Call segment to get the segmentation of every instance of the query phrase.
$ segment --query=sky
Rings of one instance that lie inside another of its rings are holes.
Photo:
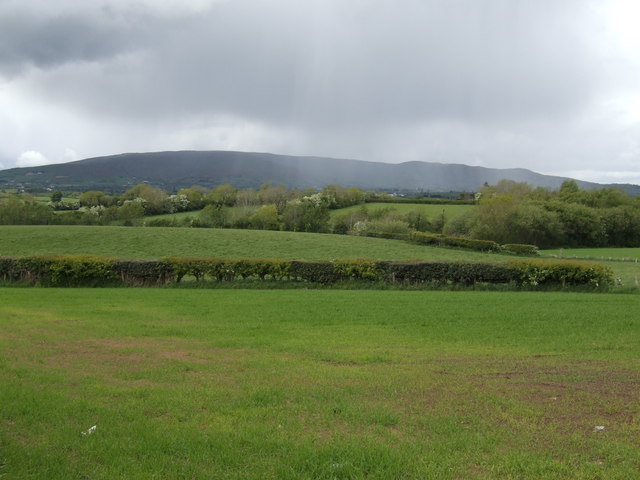
[[[63,162],[117,153],[171,150],[232,150],[335,157],[394,163],[416,161],[469,164],[497,168],[526,168],[542,173],[604,183],[640,183],[640,22],[640,0],[0,0],[0,169]]]

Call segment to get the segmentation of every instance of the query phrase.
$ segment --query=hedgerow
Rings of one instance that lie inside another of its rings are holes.
[[[501,249],[500,245],[496,242],[484,240],[478,240],[462,237],[447,236],[439,234],[431,234],[420,232],[412,232],[409,237],[409,240],[415,243],[426,245],[449,247],[456,247],[485,252],[499,252]]]
[[[440,234],[433,234],[414,231],[410,233],[408,238],[411,242],[424,245],[446,247],[460,248],[484,252],[502,253],[526,256],[538,256],[538,247],[534,245],[516,244],[511,244],[501,245],[493,241],[472,239],[464,237],[448,236]]]
[[[535,256],[539,255],[539,250],[536,245],[518,244],[506,244],[501,246],[502,253],[504,253],[522,256]]]
[[[515,280],[517,284],[526,286],[551,285],[571,286],[586,285],[596,287],[610,285],[613,281],[613,273],[609,268],[597,263],[589,263],[573,261],[550,261],[528,260],[526,261],[513,261],[509,263],[515,274]]]
[[[187,276],[199,281],[231,282],[249,279],[278,281],[283,280],[321,284],[354,281],[417,285],[427,283],[473,285],[477,283],[510,284],[529,287],[541,285],[598,287],[612,284],[612,271],[598,264],[572,261],[553,261],[523,260],[504,263],[380,261],[357,259],[326,261],[314,261],[263,259],[175,258],[156,260],[131,260],[92,256],[31,256],[19,258],[0,257],[0,278],[6,282],[21,282],[33,285],[62,287],[85,286],[158,286],[181,282]]]

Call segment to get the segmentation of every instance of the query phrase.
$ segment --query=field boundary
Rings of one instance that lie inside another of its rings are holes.
[[[613,284],[613,272],[601,264],[565,261],[516,260],[506,263],[491,263],[431,261],[385,261],[361,259],[351,259],[327,261],[312,261],[244,258],[240,259],[175,257],[156,260],[134,260],[82,255],[55,256],[0,257],[0,278],[6,283],[20,283],[35,286],[70,287],[135,286],[161,286],[180,283],[185,278],[195,279],[196,283],[205,280],[220,282],[235,282],[249,279],[294,282],[327,285],[348,281],[376,284],[397,285],[447,285],[504,284],[519,287],[575,287],[602,288]]]

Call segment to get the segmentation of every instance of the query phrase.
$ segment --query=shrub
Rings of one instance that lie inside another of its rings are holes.
[[[366,223],[366,227],[362,233],[366,235],[373,234],[409,234],[409,225],[406,221],[398,219],[384,218],[383,219],[371,220]]]
[[[34,285],[65,287],[74,286],[94,286],[112,284],[118,280],[113,260],[105,257],[77,255],[67,256],[32,256],[13,259],[3,259],[1,263],[3,278],[18,281],[24,281]]]
[[[558,285],[567,286],[586,285],[596,287],[609,285],[613,283],[613,274],[610,269],[599,264],[583,262],[527,260],[529,261],[514,261],[509,264],[515,273],[515,280],[520,285],[538,286],[539,285]]]
[[[115,263],[115,269],[122,282],[127,285],[136,286],[157,286],[166,284],[174,280],[173,265],[169,262],[157,260],[117,260]]]
[[[503,254],[504,253],[523,256],[538,256],[539,252],[538,247],[534,245],[518,244],[506,244],[501,246]]]
[[[345,280],[349,279],[368,280],[372,280],[376,281],[381,279],[380,273],[379,262],[368,260],[354,259],[352,260],[337,260],[333,262],[333,266],[334,274],[339,278]]]
[[[327,261],[297,261],[295,260],[290,262],[290,273],[291,275],[292,279],[324,284],[333,283],[341,279],[334,271],[333,264]]]
[[[471,285],[478,282],[499,283],[508,283],[514,280],[513,269],[503,264],[479,263],[445,262],[380,262],[384,281],[392,283],[409,283],[413,284],[426,282],[462,284]]]
[[[7,281],[16,280],[13,278],[14,264],[14,259],[9,257],[0,257],[0,277],[3,281]]]
[[[174,218],[156,218],[150,219],[145,221],[144,226],[151,227],[176,227],[181,226],[181,222]]]
[[[485,252],[496,252],[500,251],[500,246],[496,243],[492,241],[471,239],[463,237],[455,237],[436,234],[430,234],[419,232],[412,232],[409,237],[409,240],[419,244],[437,246],[462,248]]]

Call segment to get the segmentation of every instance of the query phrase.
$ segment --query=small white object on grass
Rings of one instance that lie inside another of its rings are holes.
[[[84,436],[85,436],[89,435],[95,432],[97,425],[95,425],[84,431],[80,433]]]
[[[606,430],[605,429],[605,426],[595,426],[594,429],[595,432],[602,431]]]

